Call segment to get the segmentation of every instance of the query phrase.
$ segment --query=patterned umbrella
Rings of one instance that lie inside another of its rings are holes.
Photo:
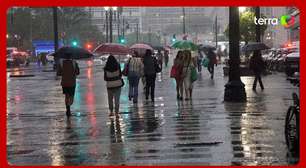
[[[183,41],[178,41],[172,44],[171,47],[173,48],[186,50],[190,50],[194,51],[198,49],[198,46],[192,42],[187,40],[181,40]]]
[[[130,49],[124,45],[115,43],[105,43],[100,45],[92,52],[95,54],[105,54],[122,55],[126,55],[131,53]]]

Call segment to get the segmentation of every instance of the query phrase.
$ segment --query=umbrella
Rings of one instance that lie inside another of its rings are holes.
[[[153,49],[156,50],[161,50],[162,51],[166,49],[162,46],[153,46]]]
[[[209,45],[201,45],[203,44],[199,45],[199,50],[207,51],[210,50],[216,50],[216,47]]]
[[[187,40],[182,40],[184,41],[178,41],[172,44],[171,47],[178,49],[190,50],[194,50],[193,51],[198,49],[198,46],[192,42]]]
[[[92,52],[95,54],[106,54],[121,55],[125,55],[130,54],[130,52],[129,48],[124,45],[115,43],[105,43],[100,45]]]
[[[133,45],[129,48],[132,50],[137,52],[140,56],[144,56],[147,49],[152,51],[152,53],[154,49],[150,46],[151,45],[140,43],[138,43]]]
[[[69,58],[70,56],[74,59],[84,59],[93,57],[93,54],[87,50],[83,48],[76,47],[72,47],[66,46],[68,47],[62,47],[56,51],[53,55],[53,56],[61,58]]]
[[[245,45],[242,47],[242,51],[247,52],[247,51],[262,50],[268,49],[270,48],[263,43],[256,42],[252,42],[250,43],[249,43]]]

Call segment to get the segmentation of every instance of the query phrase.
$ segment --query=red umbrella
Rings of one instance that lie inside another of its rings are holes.
[[[126,55],[131,53],[129,48],[124,45],[115,43],[104,43],[100,45],[92,52],[95,54],[107,54],[122,55]]]
[[[144,56],[147,49],[151,50],[153,52],[154,50],[150,45],[141,43],[137,43],[139,44],[135,44],[130,47],[131,50],[132,48],[132,50],[137,52],[140,56]]]

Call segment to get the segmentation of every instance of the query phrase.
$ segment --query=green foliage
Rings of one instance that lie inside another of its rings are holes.
[[[20,35],[21,39],[23,45],[19,47],[30,49],[31,44],[30,40],[54,40],[53,25],[53,12],[52,8],[13,8],[8,10],[7,19],[7,26],[8,34],[16,34]],[[93,43],[104,40],[102,34],[99,30],[97,26],[94,26],[91,22],[91,17],[89,13],[82,8],[76,8],[58,8],[58,30],[59,40],[63,40],[65,44],[71,44],[73,40],[77,40],[79,43],[78,45],[82,46],[86,42],[93,42]],[[8,40],[8,45],[12,46],[17,45],[14,43],[14,39]]]
[[[256,26],[254,22],[255,14],[255,13],[250,11],[246,11],[240,15],[240,21],[239,25],[240,31],[240,39],[241,41],[245,41],[246,43],[250,41],[256,41]],[[260,25],[261,32],[261,36],[264,35],[265,30],[267,29],[267,25]],[[229,32],[229,27],[228,25],[224,33],[228,38]],[[262,15],[261,17],[265,18],[263,17],[266,17]]]

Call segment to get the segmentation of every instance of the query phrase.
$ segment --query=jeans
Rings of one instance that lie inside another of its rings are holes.
[[[119,112],[120,96],[121,92],[121,88],[118,88],[114,89],[107,89],[108,95],[109,110],[112,112],[113,112],[113,108],[114,104],[112,103],[115,103],[115,112],[117,113]]]
[[[138,98],[138,88],[140,77],[137,75],[133,73],[131,73],[128,75],[129,85],[129,98],[133,98],[133,102],[137,102]]]
[[[151,94],[151,99],[154,103],[154,96],[155,86],[156,74],[151,74],[153,75],[145,75],[146,81],[146,99],[148,99],[149,95],[150,92]]]

